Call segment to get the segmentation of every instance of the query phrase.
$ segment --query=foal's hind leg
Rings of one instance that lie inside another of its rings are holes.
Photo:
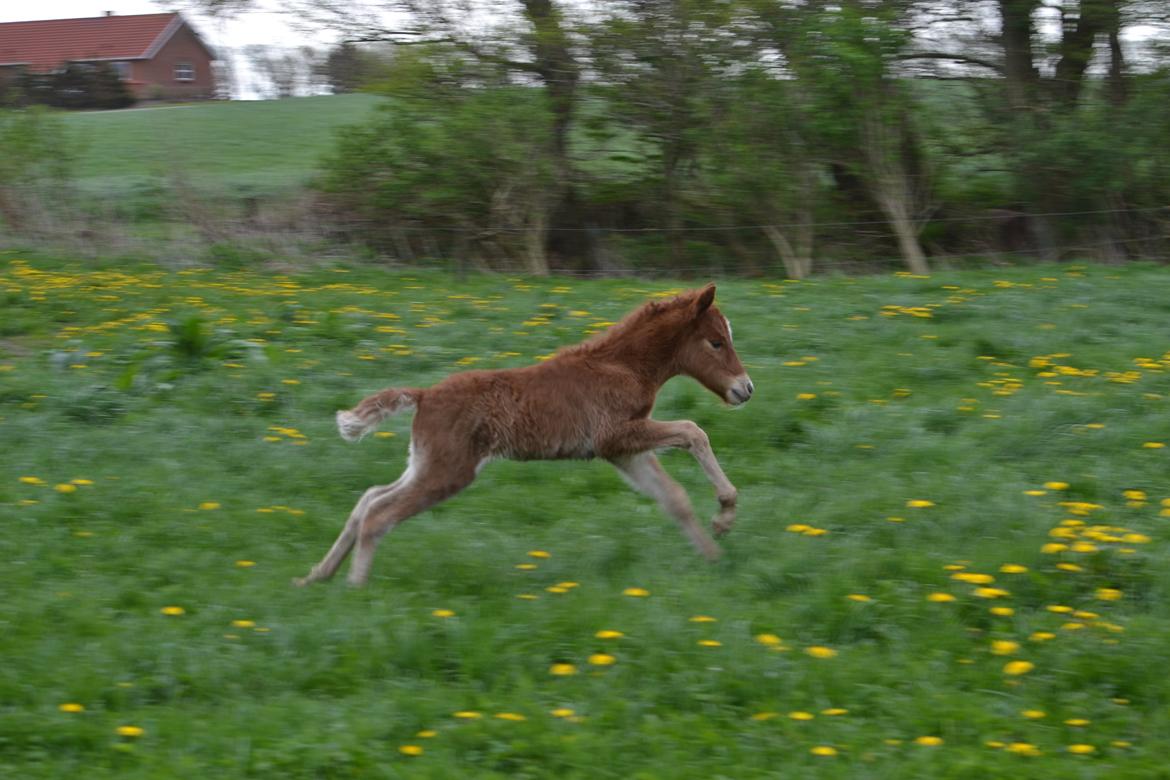
[[[431,463],[442,464],[432,467],[412,468],[400,487],[373,500],[356,531],[356,547],[347,579],[351,586],[363,586],[368,577],[375,549],[381,537],[403,521],[455,495],[472,482],[475,476],[474,464],[460,464],[453,459],[437,457]]]
[[[294,579],[294,584],[302,587],[312,583],[330,579],[350,552],[356,540],[361,521],[373,501],[384,497],[400,487],[403,480],[401,478],[391,485],[370,487],[362,496],[355,506],[338,537],[325,557],[313,567],[305,577]]]
[[[691,542],[703,556],[712,561],[718,559],[721,553],[720,549],[703,530],[696,519],[689,499],[684,489],[667,474],[652,451],[610,460],[633,488],[656,499],[665,511],[674,518]]]

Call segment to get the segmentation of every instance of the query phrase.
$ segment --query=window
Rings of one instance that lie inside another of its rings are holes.
[[[131,75],[131,63],[124,61],[110,62],[111,67],[117,74],[121,80],[125,81],[130,79]]]
[[[174,69],[174,77],[176,81],[193,81],[195,78],[195,69],[193,64],[188,61],[180,61],[175,64]]]

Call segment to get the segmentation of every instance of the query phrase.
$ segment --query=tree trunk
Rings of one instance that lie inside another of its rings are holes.
[[[1034,65],[1032,38],[1033,27],[1032,14],[1039,5],[1038,0],[999,0],[1002,30],[1000,40],[1004,53],[1006,90],[1009,108],[1013,110],[1027,110],[1034,107],[1037,72]]]

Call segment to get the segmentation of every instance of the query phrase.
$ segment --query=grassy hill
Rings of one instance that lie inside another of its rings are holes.
[[[234,194],[274,192],[303,184],[312,173],[320,155],[331,147],[333,129],[362,119],[382,99],[371,95],[356,94],[267,101],[206,103],[136,110],[65,114],[68,126],[83,147],[77,176],[84,191],[98,195],[121,195],[148,188],[177,175],[208,189],[220,189]]]
[[[527,365],[682,283],[394,274],[341,266],[296,275],[92,265],[1,257],[0,544],[5,560],[0,656],[0,765],[21,778],[659,777],[940,778],[1143,778],[1163,775],[1170,744],[1166,648],[1170,640],[1170,415],[1170,276],[1156,267],[1056,267],[787,283],[759,280],[720,283],[719,299],[758,391],[734,413],[686,378],[665,386],[655,416],[698,421],[740,494],[740,518],[719,565],[705,565],[655,505],[631,492],[606,463],[491,463],[471,489],[383,539],[368,589],[351,592],[339,581],[298,591],[288,584],[322,556],[364,488],[393,481],[404,465],[409,420],[401,416],[359,445],[338,439],[331,414],[386,384],[427,385],[458,369]],[[716,503],[694,459],[677,451],[662,458],[706,517]]]

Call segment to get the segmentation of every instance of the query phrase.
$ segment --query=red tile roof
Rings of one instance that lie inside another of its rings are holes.
[[[145,59],[152,55],[152,50],[166,41],[184,21],[178,13],[153,14],[0,23],[0,65],[24,65],[32,70],[43,71],[53,70],[68,61]]]

